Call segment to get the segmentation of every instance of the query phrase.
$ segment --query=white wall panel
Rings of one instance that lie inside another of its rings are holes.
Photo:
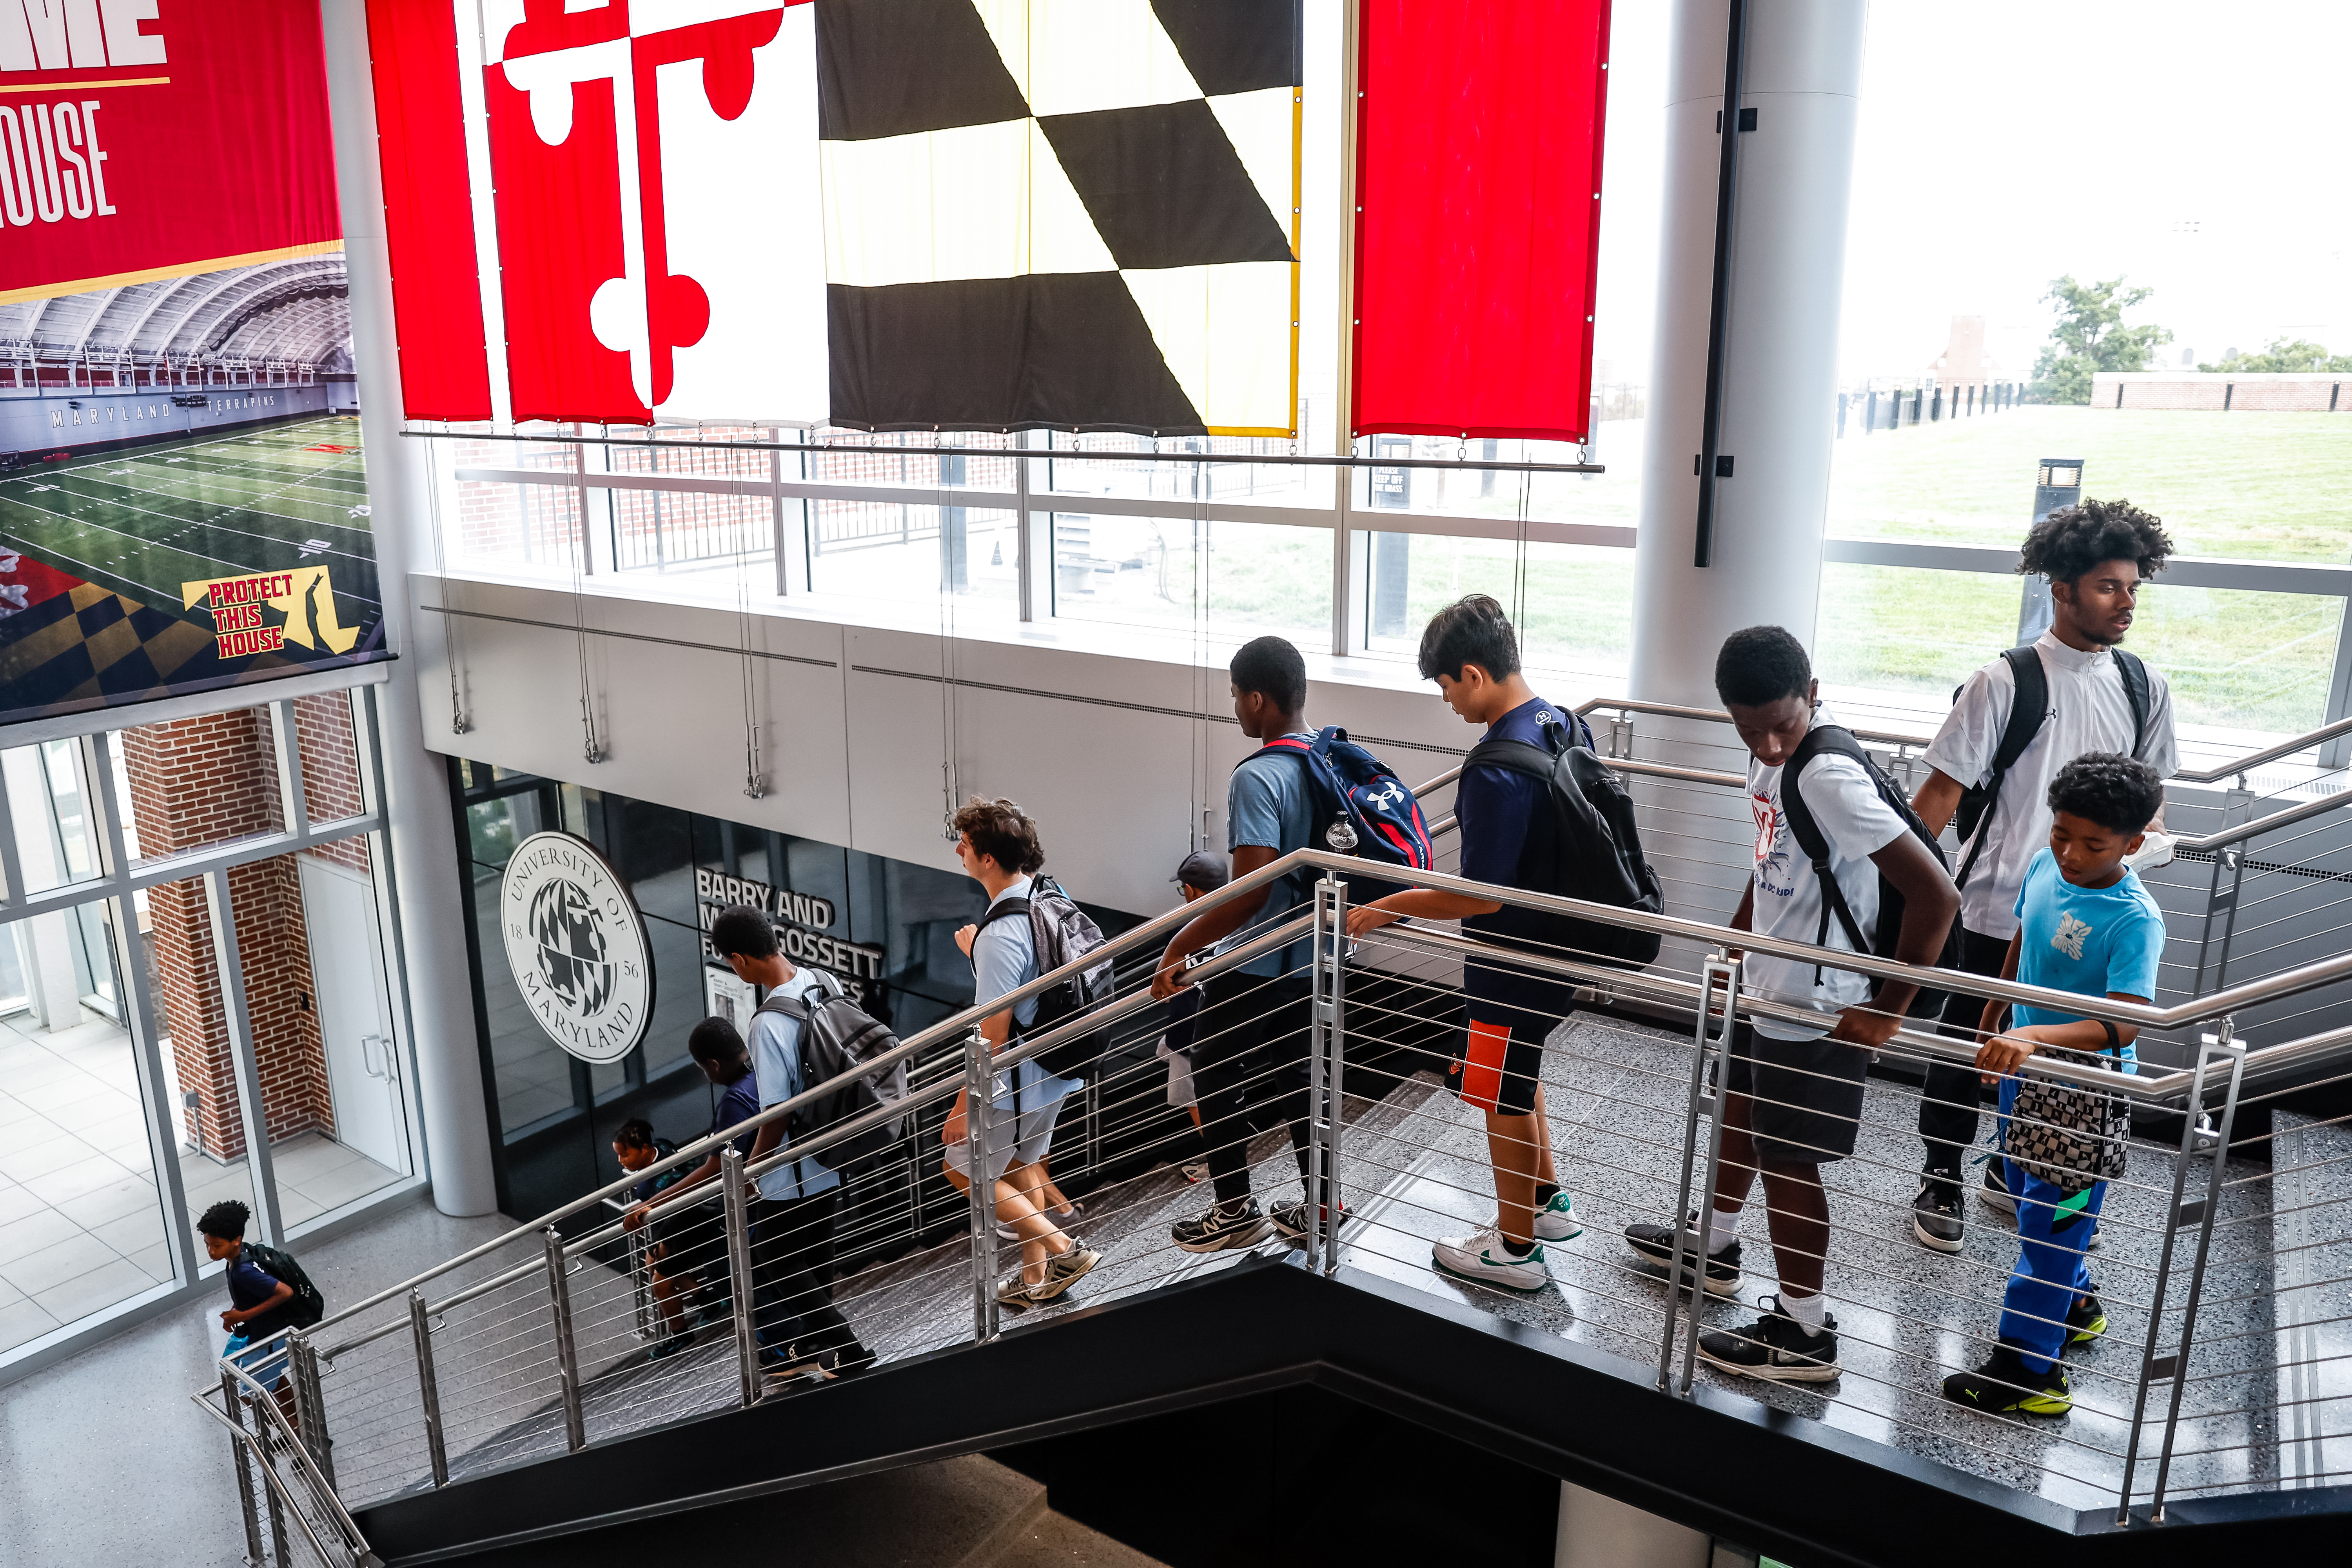
[[[1203,830],[1212,847],[1224,850],[1224,782],[1252,747],[1232,721],[1225,671],[1169,659],[1081,651],[1066,626],[1051,647],[1003,634],[962,637],[835,623],[770,605],[749,619],[754,648],[826,661],[823,666],[754,659],[754,696],[772,794],[756,803],[742,795],[741,618],[729,607],[645,603],[593,587],[577,604],[587,627],[587,680],[606,761],[587,764],[579,712],[580,658],[573,596],[562,590],[418,575],[418,601],[474,612],[463,617],[426,613],[415,646],[426,743],[450,753],[948,870],[956,863],[941,831],[950,747],[959,795],[1010,795],[1039,817],[1052,868],[1084,900],[1145,915],[1170,906],[1169,875]],[[1404,667],[1310,657],[1309,721],[1347,726],[1414,784],[1452,765],[1475,737]],[[453,626],[468,733],[450,733],[446,630]],[[1546,692],[1571,704],[1580,692]]]

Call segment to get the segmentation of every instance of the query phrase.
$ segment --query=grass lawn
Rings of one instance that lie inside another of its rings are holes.
[[[2126,498],[2160,517],[2185,554],[2340,563],[2352,554],[2352,414],[2201,412],[2027,406],[1995,415],[1844,437],[1834,446],[1827,531],[1831,535],[1919,539],[2013,546],[2029,524],[2037,463],[2049,456],[2083,458],[2086,492],[2095,498]]]

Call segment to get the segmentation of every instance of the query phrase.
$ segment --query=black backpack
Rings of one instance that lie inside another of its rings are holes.
[[[1482,740],[1465,759],[1463,769],[1493,766],[1545,781],[1556,826],[1551,867],[1520,866],[1523,885],[1534,890],[1656,914],[1664,910],[1662,883],[1643,853],[1631,799],[1612,769],[1599,756],[1580,719],[1572,731],[1543,727],[1551,749],[1511,740]],[[1614,968],[1641,969],[1655,960],[1663,939],[1656,933],[1556,914],[1539,916],[1536,940]]]
[[[1041,976],[1102,948],[1106,941],[1097,924],[1078,907],[1051,877],[1035,876],[1028,897],[1000,900],[987,912],[981,928],[1019,915],[1029,922],[1038,973]],[[1108,959],[1077,972],[1037,996],[1035,1015],[1026,1032],[1036,1037],[1094,1010],[1110,999],[1114,987],[1113,963]],[[1107,1044],[1107,1032],[1097,1029],[1060,1042],[1034,1058],[1044,1070],[1057,1078],[1085,1080],[1095,1069]]]
[[[829,973],[813,969],[817,989],[804,995],[770,994],[755,1011],[794,1018],[803,1024],[798,1042],[803,1087],[810,1089],[849,1072],[898,1047],[899,1042],[890,1029],[848,1000]],[[908,1079],[904,1060],[855,1077],[790,1116],[788,1129],[792,1143],[811,1138],[880,1107],[903,1105],[908,1094]],[[885,1153],[905,1135],[904,1113],[887,1118],[864,1131],[814,1156],[827,1168],[841,1171]]]
[[[2016,692],[1986,782],[1964,788],[1955,814],[1955,825],[1961,842],[1967,844],[1994,808],[2007,772],[2020,760],[2049,716],[2047,672],[2034,646],[2029,645],[2004,650],[2000,657],[2011,667]],[[2118,647],[2112,649],[2133,713],[2135,728],[2132,754],[2136,755],[2144,742],[2151,699],[2147,668],[2137,657]],[[1955,885],[1964,887],[1985,845],[1981,840],[1972,845],[1955,877]],[[1957,701],[1963,688],[1955,688],[1953,700]]]
[[[257,1243],[246,1242],[242,1248],[258,1269],[293,1289],[292,1297],[278,1311],[278,1321],[261,1332],[273,1333],[284,1329],[308,1328],[320,1321],[326,1314],[323,1298],[304,1269],[289,1253]],[[248,1325],[247,1337],[254,1337]]]
[[[1948,857],[1889,777],[1870,759],[1850,731],[1832,724],[1815,725],[1792,753],[1782,769],[1781,805],[1796,844],[1810,863],[1822,891],[1822,915],[1813,942],[1825,947],[1829,920],[1834,912],[1853,951],[1892,960],[1899,939],[1906,900],[1883,871],[1878,872],[1879,914],[1874,931],[1866,941],[1831,868],[1829,846],[1802,797],[1798,780],[1812,757],[1826,753],[1848,758],[1862,765],[1881,797],[1948,874]],[[1922,988],[1906,1012],[1906,1017],[1932,1018],[1943,1013],[1947,993]],[[1947,931],[1942,951],[1932,962],[1936,967],[1959,969],[1960,925],[1956,917]],[[1875,998],[1884,982],[1873,977],[1870,994]],[[1822,966],[1816,965],[1815,984],[1820,983]]]

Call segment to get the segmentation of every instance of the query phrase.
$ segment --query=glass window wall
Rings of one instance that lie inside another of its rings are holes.
[[[0,1358],[159,1291],[208,1289],[194,1220],[214,1203],[232,1199],[254,1211],[248,1236],[276,1243],[414,1180],[413,1082],[383,926],[383,847],[364,743],[373,700],[341,691],[91,734],[0,752],[15,881],[0,911],[0,1180],[10,1184],[11,1216],[0,1226]],[[304,766],[300,806],[342,831],[292,825],[276,763],[281,737],[290,737]]]

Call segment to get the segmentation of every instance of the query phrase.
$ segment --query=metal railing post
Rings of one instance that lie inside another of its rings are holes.
[[[740,1402],[746,1408],[760,1398],[761,1384],[754,1312],[756,1294],[751,1255],[749,1205],[742,1154],[731,1142],[720,1153],[725,1240],[730,1281],[733,1327],[739,1363]]]
[[[1740,967],[1738,961],[1725,959],[1719,950],[1702,963],[1678,1194],[1670,1221],[1675,1238],[1661,1344],[1656,1387],[1664,1393],[1672,1383],[1675,1341],[1683,1305],[1683,1281],[1688,1246],[1696,1243],[1699,1255],[1688,1258],[1691,1276],[1690,1327],[1681,1388],[1686,1393],[1691,1386],[1701,1304],[1704,1297],[1704,1233],[1694,1235],[1689,1223],[1698,1121],[1703,1105],[1710,1103],[1706,1087],[1710,1059],[1715,1065],[1715,1085],[1706,1152],[1702,1167],[1700,1202],[1711,1208],[1720,1153],[1729,1041],[1735,1028]],[[1722,1029],[1711,1042],[1706,1032],[1719,978],[1722,983]]]
[[[1321,1202],[1328,1206],[1323,1212],[1324,1269],[1327,1274],[1336,1273],[1339,1259],[1339,1240],[1344,1209],[1341,1172],[1345,1092],[1345,1043],[1344,1002],[1348,935],[1346,928],[1348,884],[1330,879],[1330,937],[1328,982],[1322,1008],[1328,1013],[1326,1024],[1328,1058],[1325,1087],[1328,1108],[1328,1121],[1324,1142],[1324,1158],[1328,1173]]]
[[[2158,1357],[2172,1259],[2182,1219],[2182,1204],[2189,1167],[2195,1152],[2211,1047],[2201,1042],[2196,1055],[2191,1085],[2184,1103],[2181,1139],[2176,1157],[2174,1180],[2148,1310],[2148,1326],[2137,1384],[2119,1490],[2116,1524],[2120,1528],[2130,1523],[2130,1501],[2151,1383],[2179,1376],[2179,1368],[2174,1357]],[[2207,1216],[2200,1212],[2191,1220],[2201,1221]]]
[[[409,1316],[418,1370],[422,1407],[433,1483],[436,1489],[448,1484],[448,1472],[431,1339],[431,1327],[425,1300],[420,1290],[412,1289],[409,1296]]]
[[[998,1306],[995,1285],[995,1206],[992,1182],[988,1177],[992,1089],[992,1053],[977,1024],[967,1034],[965,1041],[967,1163],[975,1342],[987,1342],[998,1332]]]
[[[316,1462],[331,1488],[335,1484],[323,1397],[315,1350],[304,1331],[298,1330],[288,1332],[288,1343],[296,1387],[297,1405],[301,1425],[299,1436],[303,1446]]]
[[[2207,1049],[2227,1053],[2229,1071],[2206,1194],[2198,1205],[2199,1237],[2183,1314],[2179,1348],[2174,1357],[2174,1373],[2151,1500],[2150,1522],[2162,1523],[2169,1469],[2190,1361],[2193,1335],[2214,1232],[2217,1226],[2233,1121],[2243,1074],[2246,1048],[2234,1036],[2232,1019],[2224,1018],[2220,1037],[2206,1036],[2200,1043],[2200,1058]],[[2193,1121],[2197,1104],[2186,1108]]]
[[[2242,873],[2244,845],[2241,843],[2222,847],[2216,852],[2209,882],[2207,903],[2200,932],[2197,966],[2189,994],[2193,996],[2205,993],[2204,979],[2211,958],[2215,920],[2220,915],[2222,924],[2221,967],[2224,973]],[[2242,773],[2234,786],[2225,793],[2220,829],[2225,830],[2243,821],[2253,798]],[[2223,889],[2224,872],[2230,873],[2229,887]],[[2220,989],[2221,982],[2217,978],[2214,989]]]
[[[254,1474],[245,1441],[233,1436],[230,1443],[236,1469],[241,1512],[247,1550],[245,1561],[257,1568],[268,1561],[260,1533],[258,1512],[253,1498]],[[225,1371],[222,1374],[222,1394],[227,1416],[241,1431],[245,1426],[240,1392],[235,1379]]]
[[[1331,906],[1334,883],[1328,873],[1314,885],[1309,960],[1310,1000],[1307,1063],[1309,1079],[1305,1110],[1307,1131],[1305,1211],[1307,1255],[1310,1263],[1324,1252],[1325,1155],[1328,1131],[1324,1112],[1324,1086],[1329,1018],[1327,961],[1333,921]]]
[[[575,1452],[585,1446],[584,1414],[577,1362],[562,1236],[558,1228],[551,1225],[542,1232],[568,1451]]]

